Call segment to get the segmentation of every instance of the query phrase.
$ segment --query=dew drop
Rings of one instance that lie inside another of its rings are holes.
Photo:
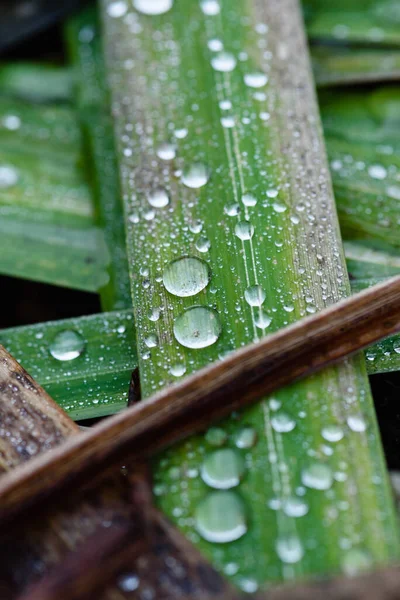
[[[393,347],[394,352],[398,354],[400,354],[400,342],[395,342],[395,343]]]
[[[347,423],[350,429],[355,432],[363,432],[365,431],[367,426],[365,421],[361,415],[352,415],[347,418]]]
[[[205,458],[201,470],[201,476],[204,482],[211,487],[217,489],[228,489],[238,486],[245,471],[244,457],[232,448],[224,448],[208,454]]]
[[[267,84],[268,80],[268,76],[261,72],[255,72],[253,73],[249,73],[244,75],[244,81],[247,86],[253,88],[259,88],[263,87]]]
[[[293,418],[291,418],[287,413],[281,412],[273,415],[271,419],[271,425],[273,429],[277,432],[282,433],[290,432],[296,427],[296,423]]]
[[[231,53],[225,52],[220,52],[211,59],[211,64],[214,70],[221,72],[229,72],[233,71],[236,66],[237,62],[235,57]]]
[[[283,502],[282,507],[283,511],[287,516],[294,517],[298,518],[304,516],[308,513],[309,507],[306,502],[302,499],[295,496],[288,498]]]
[[[124,574],[119,577],[117,583],[118,587],[124,592],[131,592],[136,590],[139,586],[140,580],[136,575],[132,574]]]
[[[240,497],[233,491],[216,491],[208,494],[198,506],[195,513],[195,525],[198,532],[205,540],[216,543],[226,543],[231,542],[240,538],[247,532],[247,523],[245,507]]]
[[[241,221],[235,225],[235,233],[238,238],[244,241],[246,240],[250,240],[252,237],[254,233],[254,227],[250,222],[246,221]]]
[[[182,363],[178,363],[172,366],[171,366],[169,371],[171,375],[173,375],[175,377],[179,377],[183,376],[186,372],[186,366]]]
[[[164,270],[163,275],[163,283],[167,291],[175,296],[182,297],[189,297],[197,294],[207,286],[210,280],[210,272],[207,264],[203,261],[194,257],[182,257],[168,264]]]
[[[256,205],[257,203],[257,199],[254,195],[250,194],[247,193],[242,196],[242,203],[246,206],[248,207],[252,207]]]
[[[224,212],[229,216],[238,216],[240,212],[240,205],[237,203],[233,203],[224,207]]]
[[[216,0],[202,0],[200,4],[201,9],[204,14],[208,16],[214,16],[220,13],[220,6],[218,1]]]
[[[222,100],[219,102],[219,106],[221,110],[229,110],[232,108],[232,104],[230,100]]]
[[[400,200],[400,186],[393,185],[386,187],[386,192],[388,196],[394,199],[399,200]]]
[[[276,551],[278,555],[282,562],[289,564],[293,564],[299,562],[303,558],[304,554],[304,550],[301,542],[299,538],[293,535],[291,535],[278,538],[276,544]]]
[[[251,306],[261,306],[266,298],[266,293],[260,285],[255,285],[246,289],[244,293],[245,299],[247,303]]]
[[[127,3],[123,0],[115,0],[117,1],[113,1],[108,5],[107,9],[107,13],[110,17],[115,18],[119,18],[123,16],[127,13],[128,8]]]
[[[85,346],[84,340],[78,332],[71,330],[65,330],[56,334],[49,347],[50,354],[56,359],[60,361],[70,361],[76,359],[83,353]]]
[[[236,446],[241,449],[247,449],[251,448],[255,446],[257,442],[257,432],[253,427],[249,426],[245,426],[239,430],[240,431],[236,434],[234,442]]]
[[[21,126],[21,118],[16,115],[7,115],[3,118],[2,122],[3,126],[10,131],[14,131],[18,130]]]
[[[257,327],[261,329],[265,329],[271,324],[272,320],[272,319],[265,311],[261,309],[257,315],[255,317],[254,322],[256,326]]]
[[[285,205],[275,202],[272,206],[274,211],[277,213],[282,213],[286,212],[287,208]]]
[[[344,438],[344,433],[342,429],[338,426],[334,425],[330,425],[323,428],[321,432],[323,438],[327,441],[331,443],[337,442]]]
[[[18,171],[14,167],[6,165],[0,165],[0,189],[4,189],[9,188],[17,184],[19,179]]]
[[[174,0],[133,0],[133,6],[140,12],[147,15],[158,15],[163,14],[167,12],[172,8]]]
[[[370,554],[365,550],[360,548],[352,548],[346,552],[343,558],[342,563],[342,568],[345,574],[349,576],[353,576],[359,573],[367,570],[371,567],[372,563],[372,558]]]
[[[145,337],[144,341],[147,347],[149,348],[153,348],[157,346],[159,342],[158,337],[156,334],[151,334],[146,337]]]
[[[151,206],[155,208],[161,208],[165,207],[169,204],[170,200],[168,194],[163,188],[159,188],[152,191],[148,196],[148,201]]]
[[[218,52],[223,50],[223,44],[221,40],[215,38],[210,40],[209,40],[207,45],[210,50],[214,52]]]
[[[387,170],[381,165],[371,165],[368,169],[368,174],[373,178],[378,180],[382,180],[386,178],[387,174]]]
[[[181,179],[182,183],[187,187],[194,189],[200,188],[207,184],[209,180],[211,174],[209,168],[205,164],[201,163],[195,163],[184,169]]]
[[[333,482],[333,478],[331,468],[327,465],[319,463],[314,463],[302,471],[301,478],[303,484],[307,487],[314,489],[323,490],[327,490],[331,487]]]
[[[176,156],[176,149],[174,145],[170,143],[164,142],[158,146],[156,153],[159,158],[165,161],[169,161],[174,159]]]
[[[208,443],[213,446],[220,447],[224,445],[227,440],[228,436],[225,430],[219,427],[212,427],[205,433],[205,438]]]
[[[152,308],[148,313],[148,319],[153,322],[155,322],[159,320],[160,316],[160,309],[158,308]]]
[[[225,116],[221,118],[221,125],[225,128],[233,128],[235,125],[235,118],[232,116]]]
[[[204,236],[200,236],[198,240],[196,242],[195,246],[198,251],[204,253],[208,252],[211,246],[211,242]]]
[[[188,348],[199,349],[207,347],[215,343],[218,339],[221,333],[221,323],[217,312],[209,307],[201,306],[195,306],[188,309],[176,318],[174,324],[174,333],[175,337],[180,344]]]

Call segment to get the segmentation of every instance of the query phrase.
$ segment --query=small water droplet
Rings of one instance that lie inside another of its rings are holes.
[[[256,430],[250,426],[243,426],[235,436],[235,444],[238,448],[243,449],[247,449],[251,448],[255,446],[258,438]]]
[[[313,489],[324,490],[328,490],[332,486],[333,480],[332,472],[331,468],[327,465],[320,463],[314,463],[302,471],[301,478],[302,482],[305,486]]]
[[[117,583],[119,588],[124,592],[131,592],[136,590],[139,586],[140,580],[136,575],[132,574],[122,574],[118,579]]]
[[[132,223],[136,224],[139,223],[140,219],[138,214],[136,213],[132,213],[128,216],[128,220]]]
[[[214,38],[214,39],[209,40],[207,45],[210,50],[214,52],[218,52],[223,50],[223,44],[221,40],[217,39]]]
[[[244,81],[247,86],[253,88],[259,88],[263,87],[267,84],[268,80],[268,76],[261,72],[255,72],[253,73],[249,73],[244,75]]]
[[[257,327],[261,329],[266,329],[271,324],[272,320],[272,319],[265,311],[261,309],[258,314],[257,313],[254,320],[256,327]]]
[[[287,208],[285,205],[275,202],[274,202],[272,206],[274,211],[277,213],[282,213],[286,212]]]
[[[184,139],[188,134],[188,130],[185,128],[179,128],[174,131],[174,134],[177,139]]]
[[[225,128],[233,128],[235,125],[235,118],[232,116],[225,116],[221,118],[221,125]]]
[[[207,184],[209,180],[211,174],[209,168],[205,164],[201,163],[194,163],[184,169],[181,179],[182,183],[187,187],[194,189],[200,188]]]
[[[172,8],[174,0],[133,0],[133,6],[140,12],[147,15],[158,15],[163,14],[167,12]]]
[[[281,412],[273,415],[271,419],[271,426],[276,432],[283,433],[292,431],[296,426],[296,422],[287,413]]]
[[[11,131],[13,131],[18,130],[21,126],[21,118],[16,115],[7,115],[3,118],[2,122],[3,126],[7,129]]]
[[[252,237],[254,233],[254,227],[250,222],[246,221],[241,221],[235,225],[235,233],[238,238],[244,241],[246,240],[250,240]]]
[[[221,72],[229,72],[233,71],[236,66],[237,62],[235,57],[231,53],[225,52],[220,52],[211,59],[211,64],[214,70]]]
[[[149,193],[148,197],[148,201],[151,206],[155,208],[161,208],[165,207],[169,204],[170,200],[166,190],[158,188]]]
[[[226,543],[231,542],[240,538],[247,532],[247,523],[245,507],[240,497],[233,491],[216,491],[208,494],[198,506],[195,513],[195,525],[198,532],[205,540],[216,543]]]
[[[76,359],[83,353],[85,346],[84,340],[78,332],[71,330],[65,330],[58,333],[50,344],[49,349],[51,355],[56,359],[62,361],[70,361]]]
[[[224,211],[227,215],[232,217],[234,216],[238,216],[240,212],[240,205],[237,203],[233,203],[224,207]]]
[[[174,145],[170,143],[166,142],[164,142],[158,146],[156,153],[159,158],[165,161],[169,161],[174,159],[176,156],[176,149]]]
[[[342,562],[342,568],[345,574],[349,576],[354,576],[364,571],[369,570],[372,564],[372,558],[370,554],[365,550],[360,548],[352,548],[345,553]]]
[[[153,348],[157,346],[159,341],[158,338],[159,337],[155,334],[151,334],[144,338],[144,341],[147,347],[149,348]]]
[[[4,165],[0,165],[0,189],[5,189],[13,186],[17,184],[19,179],[19,175],[17,170],[12,166]]]
[[[183,297],[189,297],[197,294],[207,286],[210,280],[210,272],[207,264],[203,261],[194,257],[182,257],[168,264],[163,273],[163,282],[167,291],[176,296]]]
[[[360,415],[352,415],[347,418],[347,423],[350,429],[355,432],[363,432],[365,431],[367,426],[365,421],[363,417]]]
[[[387,171],[386,168],[381,165],[371,165],[368,169],[368,173],[372,178],[376,179],[381,180],[385,179],[387,175]]]
[[[342,429],[338,426],[334,425],[330,425],[323,428],[321,432],[323,438],[327,441],[331,443],[337,442],[344,438],[344,433]]]
[[[178,363],[172,366],[171,366],[169,371],[171,375],[173,375],[175,377],[179,377],[183,376],[186,372],[186,366],[182,363]]]
[[[242,201],[244,205],[248,207],[252,207],[256,205],[257,203],[257,199],[254,195],[247,193],[242,196]]]
[[[210,250],[211,245],[210,241],[204,236],[200,236],[198,240],[196,242],[195,246],[198,251],[203,253],[208,252],[209,248]]]
[[[174,333],[175,337],[180,344],[186,347],[194,349],[199,349],[207,347],[215,343],[218,339],[222,331],[220,320],[217,312],[209,307],[201,306],[195,306],[188,309],[176,318],[174,324]]]
[[[242,455],[230,448],[224,448],[215,451],[207,455],[204,460],[201,470],[201,476],[204,482],[211,487],[217,489],[228,489],[238,486],[245,471],[245,464]]]
[[[148,319],[153,322],[155,322],[159,320],[160,316],[160,309],[158,308],[151,308],[148,314]]]
[[[246,302],[251,306],[261,306],[266,298],[266,293],[260,285],[251,286],[245,290],[244,294]]]
[[[221,110],[230,110],[232,107],[232,102],[229,100],[228,100],[224,99],[226,100],[222,100],[219,102],[219,106]]]
[[[212,427],[205,433],[205,438],[208,443],[213,446],[219,447],[224,445],[227,440],[228,436],[224,429],[217,427]]]
[[[201,9],[204,14],[208,16],[214,16],[220,13],[220,6],[218,1],[216,0],[202,0],[200,4]]]
[[[288,535],[280,538],[279,537],[276,543],[276,551],[278,555],[282,562],[289,564],[293,564],[299,562],[303,558],[304,554],[304,550],[300,539],[296,536],[292,535]]]
[[[119,18],[123,16],[127,13],[128,7],[127,3],[123,0],[117,0],[110,3],[109,2],[107,9],[107,13],[110,17],[115,18]]]
[[[285,514],[289,516],[298,518],[303,516],[307,514],[309,509],[308,504],[302,499],[295,496],[286,499],[283,503],[282,508]]]

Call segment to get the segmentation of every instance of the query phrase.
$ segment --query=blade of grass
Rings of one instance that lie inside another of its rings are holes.
[[[400,257],[398,251],[380,242],[376,242],[359,240],[357,241],[345,241],[344,246],[347,262],[347,267],[351,277],[356,281],[360,279],[373,278],[385,278],[400,273]]]
[[[238,347],[339,299],[349,291],[332,196],[330,190],[302,32],[296,2],[246,1],[211,3],[175,3],[172,9],[157,17],[138,13],[123,3],[103,2],[106,48],[125,205],[128,255],[137,326],[142,391],[145,396]],[[156,490],[160,505],[236,584],[249,591],[270,581],[350,570],[392,559],[398,554],[398,538],[363,360],[356,359],[280,392],[239,417],[233,415],[216,434],[195,438],[165,455],[155,469]],[[214,472],[215,443],[224,443],[238,475],[231,487],[244,475],[237,490],[211,490],[225,486],[224,463]],[[336,426],[345,437],[335,446],[325,444],[322,432]],[[252,449],[235,449],[235,440],[249,431]],[[300,519],[289,508],[292,502],[303,507]],[[266,79],[260,71],[268,72],[270,83],[264,95]],[[307,479],[316,468],[318,482]],[[354,419],[363,425],[353,428]]]
[[[131,311],[109,313],[2,330],[0,332],[0,342],[46,390],[51,397],[75,420],[98,417],[114,413],[127,406],[129,384],[132,371],[137,365],[137,356],[131,340],[135,337]]]
[[[23,62],[15,62],[5,63],[0,65],[0,94],[32,102],[43,103],[70,102],[72,94],[72,81],[70,72],[66,69],[51,64]]]

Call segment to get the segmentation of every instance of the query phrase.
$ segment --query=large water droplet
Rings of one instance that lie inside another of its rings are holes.
[[[211,64],[214,70],[221,72],[231,72],[236,66],[237,62],[235,57],[231,53],[225,52],[220,52],[214,56],[211,60]]]
[[[332,471],[330,467],[327,465],[319,463],[314,463],[302,471],[301,478],[304,485],[312,489],[325,490],[329,489],[332,485],[333,481]]]
[[[5,189],[13,186],[17,184],[19,179],[19,175],[17,170],[13,166],[3,165],[0,168],[0,189]]]
[[[251,306],[261,306],[266,298],[266,293],[260,285],[255,285],[246,289],[244,293],[245,299],[247,303]]]
[[[304,554],[304,550],[301,541],[298,537],[293,535],[290,535],[279,538],[276,543],[276,551],[279,557],[284,563],[293,564],[299,562],[303,558]]]
[[[214,16],[220,13],[220,6],[218,1],[216,0],[202,0],[200,4],[201,9],[204,14],[208,16]]]
[[[176,318],[174,324],[174,333],[175,337],[179,343],[186,347],[196,349],[204,348],[213,344],[217,341],[221,333],[221,323],[217,312],[210,308],[203,306],[195,306],[190,308]]]
[[[229,489],[238,485],[245,472],[245,465],[243,457],[236,451],[230,448],[224,448],[208,454],[204,460],[201,470],[201,476],[204,482],[211,487],[218,489]]]
[[[170,200],[166,190],[158,188],[149,193],[148,197],[148,201],[151,206],[155,208],[161,208],[165,207],[169,204]]]
[[[268,76],[261,72],[256,72],[254,73],[249,73],[244,75],[244,81],[247,86],[253,88],[260,88],[264,86],[265,86],[268,81]]]
[[[194,163],[184,169],[181,179],[182,183],[186,186],[190,188],[195,189],[202,187],[208,183],[210,176],[210,170],[205,164],[201,163]]]
[[[235,437],[235,444],[238,448],[245,449],[251,448],[255,446],[257,442],[257,432],[253,427],[249,426],[245,426],[239,430]]]
[[[254,227],[250,222],[246,221],[241,221],[235,225],[235,235],[242,240],[250,240],[252,237],[254,233]]]
[[[176,296],[183,297],[189,297],[197,294],[207,286],[210,280],[210,272],[207,264],[203,261],[194,257],[183,257],[169,263],[164,270],[163,275],[163,282],[167,291]]]
[[[240,497],[234,491],[216,491],[208,494],[204,500],[199,504],[195,513],[195,525],[198,532],[205,540],[216,543],[227,543],[241,538],[247,532],[247,523],[245,507]]]
[[[176,156],[176,149],[174,145],[166,142],[159,145],[156,152],[158,157],[163,160],[168,161],[173,160]]]
[[[75,359],[81,355],[85,347],[85,343],[83,338],[78,332],[71,330],[65,330],[58,333],[50,344],[49,349],[51,355],[56,359],[62,361],[70,361]]]
[[[174,0],[133,0],[133,6],[140,12],[147,15],[157,15],[164,14],[172,8]]]
[[[282,433],[291,431],[295,428],[296,424],[293,418],[291,418],[287,413],[281,412],[273,415],[271,419],[271,425],[275,431]]]
[[[345,553],[342,560],[342,568],[345,574],[349,576],[353,576],[359,573],[367,570],[371,567],[372,563],[372,557],[366,550],[358,548],[352,548]]]

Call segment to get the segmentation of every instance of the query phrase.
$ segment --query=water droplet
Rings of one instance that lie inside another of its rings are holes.
[[[172,8],[174,0],[133,0],[133,6],[140,12],[147,15],[157,15],[164,14]]]
[[[387,174],[387,170],[381,165],[371,165],[368,169],[368,173],[371,177],[375,179],[382,180],[386,178]]]
[[[217,427],[212,427],[205,433],[205,438],[208,443],[213,446],[219,447],[224,445],[227,440],[228,436],[224,429]]]
[[[340,441],[344,436],[344,433],[342,429],[338,426],[334,425],[330,425],[323,428],[321,432],[323,438],[327,441],[332,443]]]
[[[233,71],[236,66],[237,62],[235,57],[231,53],[225,52],[220,52],[211,59],[211,64],[214,70],[221,72],[229,72]]]
[[[304,550],[301,542],[298,537],[293,535],[282,537],[277,539],[276,546],[276,551],[278,555],[282,562],[289,564],[293,564],[299,562],[303,558],[304,554]]]
[[[155,322],[159,320],[160,316],[160,309],[158,308],[153,308],[149,311],[148,315],[148,319],[153,322]]]
[[[158,337],[156,334],[151,334],[144,338],[144,341],[147,347],[149,348],[153,348],[157,346],[159,342]]]
[[[209,168],[205,164],[201,163],[195,163],[190,166],[185,168],[182,175],[181,180],[184,185],[190,188],[195,189],[199,188],[207,184],[209,180],[211,174]]]
[[[301,478],[303,484],[307,487],[314,489],[322,490],[326,490],[331,487],[333,482],[333,478],[331,468],[327,465],[320,463],[314,463],[302,471]]]
[[[5,189],[13,186],[17,184],[19,179],[18,171],[14,167],[6,165],[2,165],[0,168],[0,189]]]
[[[136,224],[140,222],[139,215],[136,213],[132,213],[128,216],[128,220],[132,223]]]
[[[198,506],[195,513],[195,525],[198,532],[205,540],[216,543],[227,543],[239,539],[247,532],[246,511],[242,500],[234,491],[216,491],[208,494],[205,498]]]
[[[257,315],[256,315],[254,320],[256,327],[260,328],[261,329],[265,329],[271,324],[272,320],[272,319],[265,311],[261,309]]]
[[[249,73],[244,75],[244,81],[247,86],[253,88],[259,88],[263,87],[267,84],[268,80],[268,76],[261,72],[255,72],[253,73]]]
[[[158,157],[163,160],[168,161],[173,160],[176,156],[176,149],[174,145],[170,143],[165,142],[161,144],[158,147],[156,152]]]
[[[241,221],[235,225],[235,233],[239,239],[243,240],[250,240],[252,237],[254,233],[254,227],[250,222],[246,221]]]
[[[212,488],[221,489],[229,489],[239,485],[240,481],[244,474],[245,470],[245,465],[243,457],[236,451],[230,448],[224,448],[215,451],[207,455],[204,460],[201,470],[201,476],[204,482]]]
[[[119,18],[123,16],[127,13],[128,8],[127,3],[123,0],[115,0],[117,1],[113,1],[108,5],[107,10],[107,14],[111,17],[115,18]]]
[[[253,427],[249,426],[245,426],[235,435],[235,444],[238,448],[245,449],[251,448],[255,446],[257,442],[257,432]]]
[[[367,426],[365,421],[361,415],[352,415],[347,418],[347,423],[350,429],[355,432],[363,432],[365,431]]]
[[[219,102],[219,106],[221,110],[229,110],[232,108],[232,104],[230,100],[222,100]]]
[[[216,52],[222,51],[223,49],[223,44],[221,40],[217,39],[212,39],[208,41],[208,47],[211,51]]]
[[[254,593],[258,590],[258,586],[257,582],[253,579],[247,578],[241,578],[238,583],[242,591],[249,594]]]
[[[179,128],[174,131],[174,134],[177,139],[184,139],[188,134],[188,130],[185,128]]]
[[[178,363],[172,366],[171,366],[169,371],[171,375],[173,375],[175,377],[179,377],[183,376],[186,372],[186,366],[182,363]]]
[[[246,289],[244,293],[245,299],[247,303],[251,306],[261,306],[266,298],[266,293],[260,285],[255,285]]]
[[[342,563],[342,568],[345,574],[349,576],[353,576],[359,573],[367,570],[371,567],[372,563],[372,557],[366,550],[358,548],[352,548],[346,552],[343,558]]]
[[[124,574],[119,577],[117,583],[119,588],[124,592],[128,592],[135,591],[139,586],[140,581],[138,577],[136,575],[132,574]]]
[[[221,333],[221,323],[217,312],[210,308],[203,306],[195,306],[188,309],[176,318],[174,324],[174,333],[175,337],[180,344],[186,347],[196,349],[204,348],[213,344],[217,341]]]
[[[386,187],[386,192],[388,196],[394,199],[399,200],[400,200],[400,186],[393,185]]]
[[[211,242],[204,236],[200,236],[198,240],[196,242],[195,246],[198,251],[203,253],[208,252],[211,246]]]
[[[163,282],[167,291],[176,296],[183,297],[189,297],[197,294],[207,286],[210,280],[210,272],[207,264],[203,261],[194,257],[183,257],[169,263],[164,270],[163,275]]]
[[[272,205],[274,211],[277,213],[284,213],[287,209],[288,208],[284,205],[276,202]]]
[[[18,130],[21,126],[21,118],[15,115],[7,115],[3,118],[2,122],[3,126],[7,129],[11,131],[13,131]]]
[[[204,14],[208,16],[214,16],[220,13],[220,6],[218,1],[216,0],[202,0],[200,4],[201,9]]]
[[[296,427],[296,423],[293,418],[291,418],[287,413],[281,412],[273,415],[271,419],[271,425],[276,432],[283,433],[292,431]]]
[[[301,517],[307,514],[309,509],[308,504],[302,499],[295,496],[286,499],[283,503],[282,507],[285,514],[292,517]]]
[[[237,203],[233,203],[224,207],[224,212],[229,216],[238,216],[240,212],[240,205]]]
[[[70,361],[75,359],[83,353],[85,346],[84,340],[78,332],[71,330],[65,330],[58,333],[50,344],[49,349],[51,355],[56,359],[62,361]]]
[[[395,342],[393,348],[394,352],[398,354],[400,354],[400,342]]]
[[[247,193],[242,196],[242,201],[244,205],[248,207],[252,207],[256,205],[257,203],[257,198],[251,194]]]
[[[235,118],[232,116],[225,116],[221,118],[221,125],[225,128],[233,128],[235,125]]]
[[[152,191],[148,196],[148,201],[151,206],[155,208],[161,208],[165,207],[169,204],[170,200],[166,190],[162,189],[163,188],[159,188]]]

